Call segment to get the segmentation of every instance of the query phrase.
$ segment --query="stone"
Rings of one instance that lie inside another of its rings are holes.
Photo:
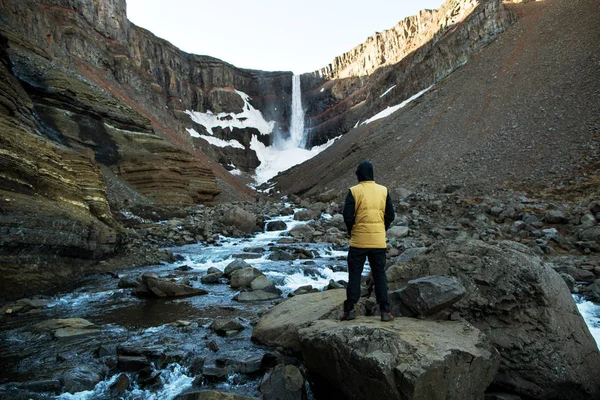
[[[98,371],[84,365],[73,368],[63,375],[63,388],[65,392],[73,393],[85,391],[94,389],[94,388],[103,378],[102,374]]]
[[[259,388],[265,400],[273,399],[290,400],[302,400],[306,398],[305,378],[297,367],[293,365],[278,365],[264,376],[259,385]]]
[[[243,325],[235,319],[229,318],[217,318],[211,323],[210,328],[211,329],[220,336],[226,336],[230,332],[236,332],[240,331],[244,329]]]
[[[409,232],[409,228],[405,226],[393,226],[388,229],[386,236],[389,238],[394,238],[398,239],[403,238],[408,236]]]
[[[110,385],[109,390],[110,395],[115,398],[121,397],[125,392],[130,385],[130,381],[129,377],[125,374],[121,373],[114,382]]]
[[[223,275],[223,272],[217,268],[215,267],[211,267],[207,269],[207,274],[219,274]]]
[[[254,232],[258,230],[256,216],[240,207],[234,207],[234,208],[225,213],[225,215],[221,219],[221,221],[224,225],[234,227],[244,233],[250,233]]]
[[[34,330],[50,332],[58,339],[62,339],[80,336],[100,334],[101,330],[96,325],[89,321],[81,318],[69,318],[65,319],[53,319],[41,322],[33,326]]]
[[[250,287],[253,280],[258,277],[264,275],[259,270],[253,267],[248,267],[236,270],[231,274],[231,288]]]
[[[223,275],[227,278],[230,278],[231,274],[235,271],[240,269],[245,268],[251,267],[251,265],[247,263],[242,259],[236,259],[230,263],[225,267]]]
[[[275,347],[280,346],[298,352],[300,351],[300,343],[298,335],[298,330],[319,319],[338,318],[342,311],[343,301],[347,298],[344,290],[332,290],[323,292],[311,293],[286,299],[261,317],[260,321],[254,328],[252,335],[252,340],[265,345]]]
[[[593,371],[600,370],[600,353],[583,320],[569,291],[560,275],[544,263],[525,246],[515,242],[501,241],[491,244],[480,241],[444,241],[433,245],[420,255],[409,262],[390,266],[386,274],[405,281],[429,275],[442,275],[456,277],[467,290],[463,299],[453,305],[451,309],[486,334],[499,351],[502,358],[502,367],[494,378],[494,384],[503,387],[510,385],[511,391],[523,397],[548,398],[568,387],[571,398],[589,398],[600,397],[600,387]]]
[[[600,240],[600,226],[597,225],[590,228],[586,229],[581,232],[580,232],[578,236],[580,240],[588,242],[599,242]]]
[[[299,295],[306,294],[311,292],[313,288],[312,285],[306,285],[298,287],[293,293],[296,295]]]
[[[466,292],[464,287],[455,277],[441,276],[428,276],[408,281],[406,287],[395,292],[390,293],[390,300],[392,312],[395,316],[396,307],[395,302],[399,301],[412,312],[412,316],[430,316],[439,312],[451,306],[462,299]]]
[[[500,363],[500,357],[489,339],[479,330],[466,322],[420,320],[409,318],[398,318],[390,322],[381,322],[378,318],[358,317],[352,321],[319,320],[298,331],[304,364],[310,373],[325,378],[333,393],[339,393],[338,397],[350,398],[389,399],[482,399],[487,386],[491,383]]]
[[[117,367],[119,371],[124,372],[137,372],[147,368],[151,367],[151,363],[146,356],[142,355],[129,355],[119,354],[118,358]]]
[[[208,391],[202,390],[204,391],[193,391],[180,394],[175,397],[174,400],[259,400],[258,398],[245,396],[232,393],[221,392],[209,390]]]
[[[592,225],[596,223],[596,219],[594,215],[592,214],[585,214],[581,217],[580,222],[580,224],[583,225]]]
[[[266,226],[266,230],[269,231],[282,231],[287,229],[287,225],[285,222],[281,221],[269,221]]]
[[[268,259],[274,261],[289,261],[294,259],[294,256],[290,253],[284,250],[280,249],[276,249],[269,255]]]
[[[118,287],[121,288],[135,288],[139,285],[140,281],[137,277],[126,276],[121,278],[118,283]]]
[[[564,212],[563,212],[559,210],[550,210],[545,214],[544,219],[545,222],[551,224],[563,224],[568,222],[568,219]]]
[[[301,224],[303,225],[298,225],[291,229],[289,233],[292,237],[297,238],[310,239],[310,237],[314,234],[315,230],[310,225],[306,224]]]
[[[184,297],[200,295],[204,295],[208,293],[206,290],[199,288],[195,288],[185,284],[180,284],[159,278],[156,274],[150,273],[144,273],[141,278],[141,281],[137,288],[131,293],[134,295],[140,297],[156,297],[160,298],[169,297]]]
[[[250,286],[252,290],[261,290],[268,291],[272,290],[276,287],[275,286],[274,282],[270,280],[270,279],[263,275],[256,277],[251,283]]]
[[[254,290],[252,291],[244,291],[239,293],[238,295],[234,296],[234,300],[240,302],[245,302],[266,301],[273,300],[279,298],[281,294],[274,292],[270,292],[262,290]]]
[[[201,282],[204,284],[218,284],[222,275],[221,273],[209,273],[211,274],[203,275],[201,278]]]

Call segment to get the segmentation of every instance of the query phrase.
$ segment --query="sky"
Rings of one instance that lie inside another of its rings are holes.
[[[437,9],[444,0],[330,0],[308,0],[291,2],[280,0],[169,0],[127,0],[127,13],[130,21],[169,41],[180,49],[190,53],[215,57],[239,67],[269,71],[291,71],[298,73],[311,72],[326,66],[337,56],[364,42],[367,37],[392,27],[406,16],[415,15],[420,9]]]

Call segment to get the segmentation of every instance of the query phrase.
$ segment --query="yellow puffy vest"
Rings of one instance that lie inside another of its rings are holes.
[[[372,181],[362,181],[357,185],[350,188],[355,201],[355,221],[351,233],[350,246],[360,248],[386,248],[386,236],[384,218],[387,194],[387,188]]]

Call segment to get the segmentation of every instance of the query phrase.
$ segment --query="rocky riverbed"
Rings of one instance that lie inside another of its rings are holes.
[[[5,398],[46,398],[54,396],[65,399],[116,398],[209,398],[195,392],[208,390],[251,397],[326,398],[322,383],[328,381],[340,398],[349,397],[336,372],[345,365],[372,364],[385,382],[381,392],[397,398],[428,398],[410,349],[419,353],[418,370],[434,373],[435,365],[452,364],[451,375],[441,375],[436,392],[447,392],[444,380],[475,373],[463,360],[477,360],[478,385],[465,382],[462,390],[476,398],[483,393],[508,393],[526,398],[550,398],[568,384],[574,399],[599,393],[588,375],[600,362],[597,348],[568,291],[576,296],[592,330],[599,320],[593,308],[600,299],[599,203],[556,203],[510,192],[488,197],[464,196],[458,188],[447,188],[443,194],[397,188],[393,192],[397,217],[388,234],[388,278],[397,317],[395,323],[381,326],[373,315],[374,300],[366,296],[357,307],[358,321],[345,325],[335,321],[343,300],[346,271],[345,255],[348,241],[341,215],[340,197],[332,196],[310,202],[303,200],[245,202],[183,208],[137,208],[120,213],[120,222],[129,229],[127,246],[130,255],[149,249],[165,257],[161,263],[90,276],[63,292],[6,303],[2,307],[0,342],[2,371],[0,394]],[[427,297],[437,304],[411,305],[407,285],[418,292],[424,283],[409,283],[422,276],[452,276],[463,289],[450,301],[428,287]],[[127,258],[103,261],[106,268],[123,265]],[[563,372],[555,373],[543,367],[551,362]],[[360,388],[365,370],[353,378]],[[401,379],[390,372],[399,369],[408,375]],[[361,356],[346,350],[359,344]],[[390,353],[405,363],[389,362]],[[413,342],[417,337],[427,337],[425,342]],[[365,275],[365,296],[369,280]]]

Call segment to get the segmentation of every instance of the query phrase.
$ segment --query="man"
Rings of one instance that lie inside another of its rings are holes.
[[[355,318],[354,307],[360,297],[361,276],[366,258],[368,258],[374,280],[376,299],[380,309],[382,322],[394,320],[389,308],[387,281],[385,273],[386,251],[386,232],[395,217],[392,201],[387,188],[374,182],[373,166],[370,162],[364,161],[358,165],[356,172],[359,184],[350,188],[346,197],[343,213],[344,220],[351,238],[348,256],[348,264],[349,280],[347,288],[347,298],[344,304],[344,311],[340,320],[351,320]]]

